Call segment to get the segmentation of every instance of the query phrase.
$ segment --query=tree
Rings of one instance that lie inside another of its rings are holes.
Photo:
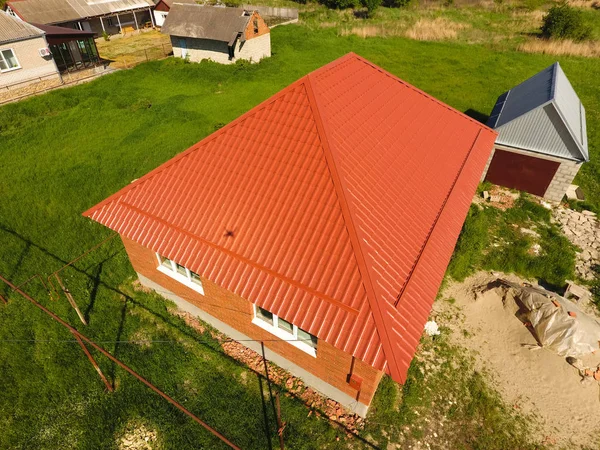
[[[548,38],[563,39],[572,39],[578,41],[584,40],[589,38],[591,34],[591,27],[585,22],[581,11],[572,7],[565,2],[558,5],[553,6],[544,17],[541,29],[543,35]]]
[[[362,0],[362,2],[363,6],[367,8],[367,16],[371,18],[379,6],[381,6],[382,2],[382,0]]]

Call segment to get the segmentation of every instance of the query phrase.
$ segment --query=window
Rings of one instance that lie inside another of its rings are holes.
[[[254,32],[256,35],[259,31],[258,19],[254,18],[253,22]]]
[[[12,49],[5,49],[0,51],[0,72],[2,72],[19,69],[21,67]]]
[[[171,277],[192,289],[204,295],[203,285],[200,276],[196,273],[191,271],[185,267],[173,261],[172,260],[157,253],[156,255],[159,264],[157,270]]]
[[[251,322],[284,340],[314,357],[316,356],[318,338],[288,321],[281,318],[265,309],[258,306],[254,305],[254,318]]]

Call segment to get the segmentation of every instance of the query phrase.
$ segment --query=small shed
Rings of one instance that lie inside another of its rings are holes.
[[[239,59],[257,62],[266,57],[271,57],[270,30],[257,11],[250,11],[239,8],[233,8],[192,4],[173,3],[160,32],[170,35],[174,56],[197,62],[206,59],[225,64],[232,63]]]
[[[496,184],[528,192],[551,201],[560,201],[583,163],[589,161],[585,109],[558,62],[552,65],[500,96],[491,114],[487,125],[499,132],[495,147],[482,178]]]

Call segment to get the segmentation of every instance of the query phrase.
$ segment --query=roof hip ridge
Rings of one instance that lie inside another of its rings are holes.
[[[350,238],[350,242],[366,294],[367,299],[375,325],[375,329],[380,338],[382,349],[388,368],[393,375],[400,375],[399,365],[394,356],[383,314],[379,306],[364,254],[363,254],[359,236],[354,226],[351,209],[345,195],[346,189],[340,175],[337,170],[335,158],[331,149],[329,136],[321,114],[321,109],[317,97],[314,92],[312,79],[319,70],[305,75],[306,82],[304,84],[319,136],[321,140],[323,151],[338,200],[345,226]]]

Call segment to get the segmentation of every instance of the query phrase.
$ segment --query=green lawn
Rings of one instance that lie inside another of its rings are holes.
[[[109,234],[109,230],[80,216],[83,211],[233,119],[298,78],[352,50],[455,107],[480,119],[490,112],[498,95],[556,60],[550,56],[493,51],[484,46],[454,43],[428,43],[395,38],[336,37],[336,30],[313,30],[300,26],[283,26],[272,30],[273,57],[257,65],[187,64],[180,60],[153,62],[100,78],[92,83],[73,87],[0,108],[0,198],[0,273],[18,284],[36,273],[49,274]],[[101,382],[69,334],[14,295],[9,306],[0,306],[0,448],[113,448],[125,429],[139,425],[156,430],[163,448],[215,448],[214,438],[131,377],[99,357],[102,368],[119,385],[115,394],[104,395]],[[224,355],[213,340],[188,328],[182,321],[169,315],[164,302],[155,296],[133,291],[130,284],[134,274],[118,240],[77,265],[64,276],[91,325],[77,328],[96,340],[244,448],[267,448],[267,433],[275,444],[272,411],[267,408],[266,425],[258,378]],[[600,133],[600,99],[597,94],[600,65],[596,59],[559,58],[562,65],[587,109],[591,162],[583,167],[577,180],[596,209],[600,206],[600,163],[597,158]],[[285,437],[289,448],[348,448],[344,433],[333,429],[290,398],[282,397],[284,419],[289,422]],[[36,284],[26,289],[74,325],[79,321],[64,299],[53,304]],[[489,438],[490,428],[473,427],[471,437]],[[147,346],[120,342],[140,338],[160,341]],[[486,408],[464,409],[473,420],[481,420],[468,412],[485,415]],[[435,380],[425,387],[416,376],[416,387],[436,389]],[[497,440],[496,448],[507,442]]]

